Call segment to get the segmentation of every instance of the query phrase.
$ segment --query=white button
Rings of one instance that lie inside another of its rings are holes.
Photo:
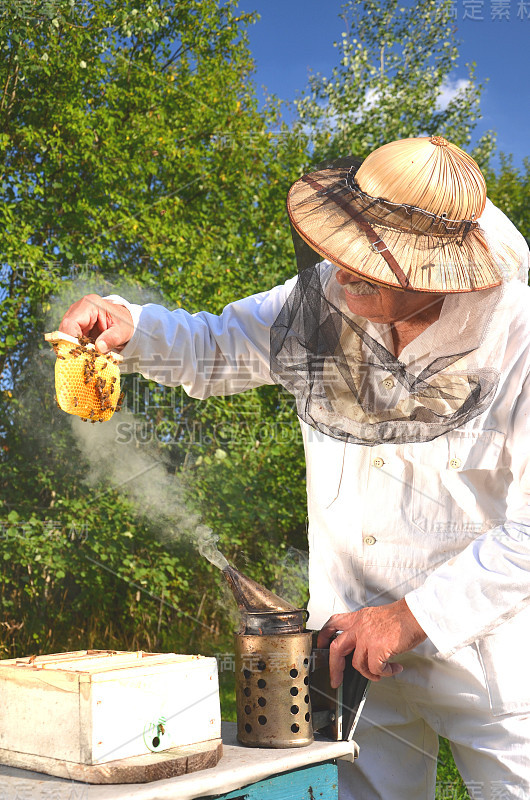
[[[374,467],[379,468],[381,468],[384,464],[385,463],[383,459],[380,457],[375,457],[372,462]]]
[[[383,380],[383,385],[386,389],[390,389],[394,387],[395,386],[395,382],[393,378],[389,377],[388,377]]]
[[[377,542],[376,541],[375,537],[372,536],[368,536],[364,538],[364,543],[367,545],[373,545]]]
[[[459,469],[461,466],[461,460],[455,457],[450,460],[449,465],[452,469]]]

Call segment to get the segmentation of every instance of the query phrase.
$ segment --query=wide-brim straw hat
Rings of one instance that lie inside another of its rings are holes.
[[[287,208],[293,227],[313,250],[336,265],[369,280],[392,287],[431,292],[466,292],[494,287],[513,276],[518,270],[518,258],[510,246],[497,243],[493,253],[478,222],[486,203],[486,184],[478,165],[468,154],[439,136],[400,139],[382,146],[370,154],[360,165],[343,166],[343,162],[305,175],[293,184],[287,197]]]

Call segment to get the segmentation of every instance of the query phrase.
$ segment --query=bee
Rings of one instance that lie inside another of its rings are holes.
[[[106,363],[101,367],[101,371],[105,370],[107,368],[108,364]]]
[[[34,663],[36,659],[36,655],[31,655],[28,660],[28,664],[32,664]]]
[[[78,399],[77,397],[73,397],[73,400],[72,400],[74,407],[77,407],[78,405]]]
[[[91,419],[94,417],[94,412],[95,411],[91,410],[89,412],[88,418]]]
[[[86,386],[95,375],[95,370],[93,366],[89,362],[85,362],[83,370],[83,379]]]
[[[160,735],[164,735],[165,733],[165,728],[163,724],[161,723],[160,722],[157,726],[157,734]]]

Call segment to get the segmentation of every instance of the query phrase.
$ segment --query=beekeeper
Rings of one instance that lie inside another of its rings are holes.
[[[299,268],[298,276],[284,285],[228,305],[220,316],[130,304],[120,297],[87,296],[70,308],[61,326],[66,333],[97,335],[100,350],[123,348],[126,368],[168,385],[180,384],[194,397],[233,393],[264,384],[280,383],[295,396],[305,445],[309,513],[310,627],[321,628],[320,645],[339,632],[331,646],[332,683],[340,684],[345,658],[373,682],[356,735],[362,753],[355,765],[341,765],[340,797],[361,800],[423,800],[434,797],[438,735],[449,738],[457,765],[475,800],[530,798],[530,681],[528,674],[530,615],[530,318],[527,244],[506,217],[487,200],[484,178],[472,158],[439,136],[396,141],[379,148],[362,162],[349,158],[330,163],[298,180],[289,191],[288,207]]]

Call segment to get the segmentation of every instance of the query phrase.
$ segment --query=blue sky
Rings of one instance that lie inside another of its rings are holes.
[[[476,127],[477,134],[489,129],[496,130],[498,150],[513,154],[515,164],[521,167],[523,158],[530,155],[528,136],[530,124],[530,0],[455,0],[453,6],[456,17],[457,37],[460,42],[460,63],[451,77],[453,82],[467,78],[466,62],[476,62],[476,78],[480,81],[490,78],[482,95],[481,109],[483,118]],[[338,58],[338,52],[332,42],[340,39],[342,23],[338,16],[342,5],[342,0],[240,0],[239,7],[246,11],[257,10],[262,19],[249,29],[251,47],[256,63],[256,82],[284,99],[294,99],[298,91],[306,86],[309,69],[329,75]]]

